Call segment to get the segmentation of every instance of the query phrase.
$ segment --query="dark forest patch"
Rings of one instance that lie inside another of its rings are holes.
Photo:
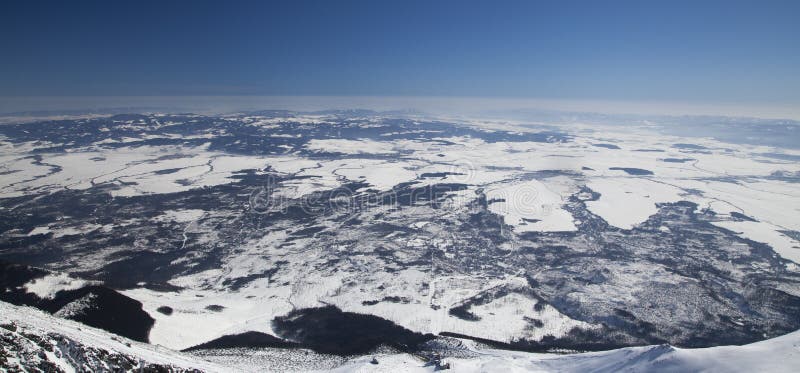
[[[636,176],[645,175],[653,175],[653,172],[649,170],[637,168],[619,167],[610,167],[609,170],[616,170],[623,171],[630,175],[638,175]]]
[[[290,348],[299,347],[299,345],[276,337],[268,334],[254,331],[239,333],[241,334],[226,335],[204,343],[181,350],[185,352],[190,351],[213,349],[236,348]]]
[[[388,345],[407,352],[417,351],[421,344],[433,338],[433,335],[416,333],[397,325],[392,322],[376,316],[348,312],[344,312],[333,306],[295,310],[285,316],[278,317],[273,320],[273,328],[280,337],[296,342],[302,347],[309,348],[317,352],[341,355],[353,355],[367,353],[382,345]]]

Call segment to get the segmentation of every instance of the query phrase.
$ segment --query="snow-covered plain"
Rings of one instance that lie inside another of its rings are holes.
[[[169,289],[140,285],[125,289],[122,293],[143,303],[143,309],[156,320],[149,337],[153,343],[180,350],[226,335],[250,331],[277,334],[269,321],[297,309],[333,305],[344,311],[376,315],[417,333],[456,333],[504,342],[566,336],[574,327],[598,331],[601,323],[563,312],[524,290],[540,274],[520,270],[499,275],[483,268],[490,266],[515,268],[503,258],[517,251],[534,258],[556,255],[546,247],[515,245],[520,236],[575,234],[586,221],[575,215],[570,202],[577,194],[591,212],[620,234],[640,227],[657,214],[663,204],[686,201],[696,204],[695,213],[711,215],[712,225],[768,246],[781,258],[800,263],[800,241],[791,233],[800,231],[800,193],[794,180],[778,176],[799,174],[799,162],[764,155],[775,153],[794,155],[790,150],[760,145],[729,144],[712,138],[685,138],[657,133],[649,129],[571,125],[561,128],[572,141],[501,141],[437,131],[387,132],[377,138],[324,138],[301,142],[302,135],[278,130],[288,122],[298,129],[335,125],[338,118],[322,115],[265,117],[250,115],[226,118],[258,129],[275,129],[264,143],[284,141],[278,151],[228,152],[212,146],[212,140],[225,133],[126,135],[60,151],[31,153],[37,147],[63,145],[0,142],[0,197],[9,199],[35,195],[43,199],[58,192],[102,190],[119,199],[169,196],[237,183],[246,171],[274,177],[278,182],[262,186],[270,205],[254,206],[254,199],[225,211],[194,207],[173,206],[143,220],[164,230],[176,248],[192,250],[166,264],[187,267],[161,283]],[[696,355],[723,360],[725,348],[686,353],[682,350],[648,347],[564,358],[505,352],[489,352],[486,358],[451,360],[459,370],[506,369],[571,371],[573,366],[588,369],[648,369],[681,361],[676,367],[697,367]],[[400,186],[431,187],[441,184],[457,185],[460,189],[446,192],[442,205],[379,203],[365,211],[335,211],[310,223],[276,219],[254,227],[244,224],[257,206],[264,216],[318,197],[322,193],[356,185],[342,193],[348,198],[378,195],[394,202]],[[664,268],[618,263],[602,258],[596,262],[609,264],[605,273],[568,273],[586,283],[582,289],[623,304],[639,304],[642,290],[657,284],[691,284],[696,283]],[[67,217],[5,235],[14,239],[77,239],[87,234],[118,232],[143,221],[74,223]],[[501,227],[493,263],[470,263],[467,256],[475,253],[476,239],[462,240],[452,221],[466,221],[485,203],[494,220],[480,223]],[[142,240],[81,255],[72,269],[91,274],[136,249],[163,255],[173,248]],[[44,297],[81,285],[68,277],[48,277],[27,285],[29,291]],[[499,128],[520,133],[535,131],[522,123],[465,122],[488,134]],[[388,366],[399,367],[420,368],[409,355],[385,356]],[[220,228],[233,221],[241,224],[239,235],[221,245]],[[561,301],[592,304],[585,292],[566,294]],[[177,140],[193,140],[179,145],[141,144],[143,140]],[[602,251],[588,237],[575,251]],[[357,361],[341,369],[384,369],[386,364],[361,366]],[[363,129],[381,127],[381,117],[363,119]],[[142,120],[117,123],[117,128],[140,129]],[[476,318],[469,321],[450,312],[461,307]],[[360,220],[380,227],[368,230],[347,224]],[[800,295],[797,285],[780,284],[788,294]],[[182,123],[160,122],[154,128],[169,128]],[[157,310],[165,305],[173,309],[169,316]],[[658,230],[667,236],[672,228],[663,225]],[[739,274],[732,264],[722,270]],[[498,295],[490,300],[479,299],[484,294]],[[237,146],[254,139],[233,140]],[[417,263],[411,268],[396,263]],[[532,319],[542,326],[530,328]],[[599,195],[593,200],[586,189]],[[243,279],[241,287],[229,285]],[[741,351],[761,351],[758,346]],[[787,271],[798,270],[789,262]]]
[[[779,181],[762,181],[757,193],[739,186],[770,175],[777,169],[799,171],[800,165],[791,162],[771,163],[753,161],[751,155],[765,149],[743,146],[737,151],[703,154],[673,148],[672,144],[687,140],[646,133],[605,133],[598,139],[588,136],[567,144],[533,142],[491,143],[469,138],[443,138],[452,145],[432,145],[422,142],[388,142],[335,140],[311,141],[309,150],[369,156],[382,156],[389,152],[404,151],[411,153],[398,161],[356,157],[333,160],[310,161],[297,157],[264,158],[263,162],[279,171],[307,177],[283,185],[275,192],[289,199],[341,186],[345,181],[365,181],[375,189],[385,191],[398,184],[416,180],[424,173],[442,173],[435,181],[467,183],[470,190],[485,189],[490,210],[501,216],[517,233],[575,231],[575,218],[561,206],[582,184],[601,194],[599,200],[587,202],[588,209],[620,229],[630,229],[657,213],[657,204],[685,200],[711,209],[724,218],[732,211],[742,211],[762,223],[745,223],[721,220],[717,225],[737,231],[760,229],[760,233],[741,233],[746,237],[772,245],[779,254],[789,260],[800,260],[797,242],[777,231],[782,228],[799,229],[798,219],[790,221],[789,217],[800,214],[800,196],[790,183]],[[162,293],[140,288],[125,294],[141,301],[157,320],[152,335],[153,341],[177,348],[185,348],[222,335],[249,330],[272,332],[266,321],[301,306],[309,307],[334,304],[346,311],[365,312],[386,318],[414,331],[425,332],[449,331],[504,341],[520,338],[541,338],[544,334],[526,334],[524,323],[497,322],[506,316],[487,317],[481,322],[466,322],[446,313],[447,307],[433,312],[418,290],[421,283],[435,283],[444,287],[448,282],[411,271],[395,272],[390,279],[374,279],[376,283],[395,283],[398,288],[391,293],[419,300],[404,304],[360,305],[373,298],[343,290],[344,277],[313,278],[301,267],[293,271],[304,275],[283,279],[292,286],[269,285],[256,281],[232,294],[221,287],[216,290],[198,290],[228,278],[247,275],[270,266],[280,257],[292,263],[308,260],[309,250],[295,255],[277,250],[266,236],[257,247],[244,246],[238,254],[228,257],[222,268],[175,280],[171,283],[190,289],[177,293]],[[580,176],[529,180],[529,174],[551,170],[573,172]],[[511,297],[502,301],[512,303],[505,310],[529,309],[529,301]],[[448,292],[436,296],[437,301],[451,306],[471,294],[462,293],[447,301]],[[177,311],[168,317],[152,312],[163,303],[173,305]],[[698,139],[695,144],[712,149],[726,146],[711,139]],[[630,175],[613,167],[635,168],[650,171],[653,175]],[[203,307],[210,303],[227,305],[223,313],[205,311]],[[591,144],[611,140],[621,149],[600,148]],[[736,183],[716,180],[720,174],[744,179]],[[277,256],[265,261],[254,254],[272,250]],[[695,159],[684,163],[663,162],[670,157]],[[195,320],[203,320],[203,328],[186,328]],[[663,150],[659,152],[640,152],[644,148]],[[770,221],[779,221],[782,225],[768,225]],[[458,198],[475,198],[459,193]],[[463,284],[455,284],[452,289],[463,288]],[[422,179],[421,184],[430,183],[429,179]]]
[[[44,190],[83,189],[102,184],[117,185],[111,193],[116,196],[170,193],[231,182],[233,172],[250,169],[262,170],[269,165],[278,171],[308,178],[290,182],[279,192],[290,198],[298,198],[313,192],[336,188],[343,180],[365,181],[378,190],[386,190],[397,184],[417,180],[422,173],[452,173],[441,178],[440,182],[465,182],[476,187],[486,187],[490,198],[507,197],[508,201],[491,206],[519,231],[574,231],[571,219],[558,205],[574,191],[572,187],[552,190],[540,180],[517,181],[531,172],[557,170],[581,173],[582,183],[603,195],[600,200],[589,202],[589,208],[615,226],[626,229],[644,221],[655,212],[657,203],[689,200],[723,214],[733,211],[746,211],[748,215],[782,229],[800,230],[800,195],[791,183],[764,179],[776,172],[800,173],[797,162],[775,160],[759,155],[779,151],[770,147],[737,145],[736,149],[712,139],[696,139],[692,144],[710,150],[701,152],[672,147],[685,139],[638,131],[603,132],[601,138],[590,132],[568,144],[535,142],[488,142],[471,138],[432,138],[450,145],[404,140],[389,141],[330,139],[311,139],[305,148],[313,152],[342,153],[352,156],[345,159],[319,162],[296,156],[236,156],[206,150],[208,144],[196,147],[150,146],[104,148],[102,142],[78,151],[44,154],[40,162],[28,157],[24,147],[5,145],[10,151],[0,157],[0,170],[9,173],[0,180],[0,197],[11,197]],[[409,152],[399,162],[372,159],[368,157],[395,154]],[[651,171],[652,175],[629,175],[615,167],[633,168]],[[619,149],[609,149],[592,145],[611,140]],[[782,243],[781,251],[789,257],[796,258],[792,250]],[[688,159],[680,163],[664,162],[665,159]],[[308,117],[308,123],[317,123],[323,118]],[[742,178],[733,184],[721,177]],[[700,190],[700,195],[687,195],[687,190]],[[538,220],[527,224],[524,219]]]
[[[530,180],[514,184],[501,184],[496,188],[489,189],[486,193],[488,201],[495,201],[489,206],[490,211],[503,216],[505,224],[514,225],[516,232],[537,231],[547,232],[558,231],[576,231],[572,215],[561,207],[565,197],[552,190],[543,182],[536,180]]]

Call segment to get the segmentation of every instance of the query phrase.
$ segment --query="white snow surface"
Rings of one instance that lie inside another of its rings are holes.
[[[90,284],[92,282],[74,278],[65,273],[52,273],[40,278],[34,279],[24,285],[23,286],[27,292],[35,294],[40,298],[45,299],[53,298],[59,291],[68,290],[73,290],[81,288]]]
[[[356,140],[336,139],[311,139],[307,145],[308,149],[313,151],[337,153],[352,154],[390,154],[395,153],[393,144],[386,142],[375,141],[367,139]]]
[[[543,182],[536,180],[530,180],[514,184],[502,184],[496,188],[490,189],[486,192],[487,200],[496,202],[489,204],[489,210],[504,217],[504,223],[514,226],[515,231],[519,232],[534,231],[573,231],[577,230],[574,224],[572,215],[561,207],[564,201],[562,196],[552,190]]]
[[[586,186],[601,194],[600,200],[587,202],[587,206],[590,211],[602,217],[610,224],[619,228],[630,229],[635,225],[643,222],[658,211],[655,203],[676,202],[682,199],[680,194],[681,190],[671,186],[644,178],[627,177],[621,178],[597,178],[590,181]]]

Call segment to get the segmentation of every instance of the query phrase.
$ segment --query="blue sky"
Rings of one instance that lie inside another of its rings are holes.
[[[196,1],[3,1],[0,10],[0,96],[101,95],[305,95],[530,97],[552,99],[650,100],[800,104],[800,1],[389,1],[242,1],[216,2]]]

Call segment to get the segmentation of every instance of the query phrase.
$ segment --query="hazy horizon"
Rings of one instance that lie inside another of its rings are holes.
[[[249,96],[80,96],[0,97],[0,117],[33,112],[51,112],[54,116],[60,112],[102,112],[114,109],[117,113],[129,108],[131,113],[189,111],[200,114],[220,114],[240,111],[273,110],[312,111],[358,109],[381,111],[417,111],[424,114],[456,116],[501,117],[503,111],[511,113],[523,111],[620,115],[631,115],[647,117],[670,116],[715,116],[737,118],[746,118],[800,120],[800,106],[788,105],[743,105],[739,103],[722,103],[708,104],[685,102],[596,100],[558,100],[534,98],[386,96]]]

